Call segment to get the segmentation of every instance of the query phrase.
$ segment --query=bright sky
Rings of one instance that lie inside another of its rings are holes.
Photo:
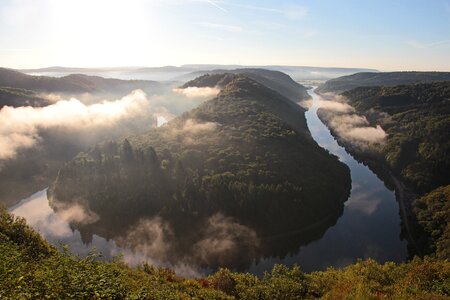
[[[15,68],[29,68],[53,66],[88,67],[123,66],[156,66],[201,63],[259,65],[269,64],[376,68],[382,70],[450,70],[450,0],[281,0],[277,1],[195,0],[0,0],[0,66]]]

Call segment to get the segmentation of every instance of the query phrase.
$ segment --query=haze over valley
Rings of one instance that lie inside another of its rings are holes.
[[[450,2],[425,3],[420,1],[352,1],[338,4],[332,1],[234,1],[230,0],[142,1],[6,1],[0,7],[0,298],[11,299],[444,299],[450,298],[450,55]]]

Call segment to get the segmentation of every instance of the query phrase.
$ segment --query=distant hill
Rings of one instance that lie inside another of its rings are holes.
[[[140,79],[162,81],[172,81],[178,79],[183,82],[204,74],[197,74],[196,76],[194,72],[200,71],[246,69],[264,69],[283,72],[287,74],[297,81],[302,80],[325,80],[359,72],[378,72],[374,69],[356,68],[319,67],[303,66],[288,66],[276,65],[256,66],[234,65],[206,64],[187,64],[180,66],[146,67],[124,67],[102,68],[85,68],[63,67],[54,67],[35,69],[23,69],[19,71],[33,75],[47,75],[60,77],[75,73],[113,78],[128,79]]]
[[[184,65],[183,67],[193,68],[199,71],[223,70],[244,69],[263,69],[277,71],[287,74],[297,81],[302,80],[325,80],[359,72],[378,72],[374,69],[356,68],[323,67],[303,66],[273,65],[253,66],[225,65]],[[191,76],[196,74],[194,73],[190,75],[188,74],[184,76]],[[197,74],[198,76],[203,74]]]
[[[222,77],[222,74],[242,74],[276,91],[287,98],[296,103],[302,100],[308,99],[310,97],[307,92],[307,89],[302,85],[296,82],[288,75],[282,72],[263,69],[253,69],[247,68],[249,69],[221,70],[215,70],[204,72],[205,71],[200,71],[190,74],[195,74],[197,78],[191,82],[186,83],[185,86],[189,86],[191,84],[195,86],[212,86],[217,83],[211,82]],[[209,74],[215,75],[217,76],[207,76]],[[203,80],[211,80],[209,82]],[[206,76],[197,77],[202,75]]]
[[[197,259],[196,263],[212,267],[238,261],[236,267],[245,267],[261,255],[281,255],[297,249],[301,245],[318,238],[333,224],[343,211],[343,204],[350,192],[350,178],[348,168],[335,157],[321,147],[313,140],[307,127],[303,108],[293,109],[292,102],[275,91],[244,75],[223,74],[203,76],[186,85],[191,87],[196,82],[203,85],[215,85],[219,82],[225,86],[217,97],[174,119],[165,125],[141,135],[97,146],[86,153],[81,153],[71,162],[61,169],[50,193],[54,203],[76,204],[80,198],[85,200],[79,205],[86,205],[101,217],[98,222],[87,227],[79,226],[80,230],[90,236],[98,230],[106,237],[119,238],[125,230],[142,218],[151,218],[157,216],[170,223],[176,236],[185,238],[171,240],[172,248],[167,250],[165,260],[178,259],[184,255]],[[249,242],[237,233],[239,248],[219,257],[212,254],[200,258],[192,246],[198,242],[211,217],[217,214],[221,214],[256,233],[261,242]],[[266,243],[266,239],[273,239],[281,234],[287,241]],[[295,237],[285,236],[286,232],[303,233]]]
[[[380,73],[366,72],[358,73],[329,80],[322,85],[318,87],[317,92],[322,93],[332,92],[333,93],[339,93],[359,87],[384,86],[393,86],[403,84],[421,83],[450,80],[450,72],[384,72]]]
[[[4,68],[0,68],[0,87],[7,87],[24,89],[36,92],[49,93],[69,93],[67,94],[100,93],[111,94],[116,93],[125,94],[135,89],[150,89],[159,87],[159,83],[153,81],[137,80],[125,80],[106,78],[95,76],[91,76],[80,74],[73,74],[58,78],[46,76],[32,76],[13,70]]]
[[[138,68],[139,67],[116,67],[94,68],[87,68],[67,67],[57,66],[53,66],[51,67],[32,69],[19,69],[18,71],[25,73],[46,73],[50,72],[73,73],[78,73],[85,74],[87,73],[106,72],[125,71],[134,70]]]

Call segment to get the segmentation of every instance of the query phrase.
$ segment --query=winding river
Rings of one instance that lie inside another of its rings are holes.
[[[359,258],[373,258],[380,262],[390,261],[399,262],[403,261],[407,255],[406,240],[401,239],[401,231],[399,209],[394,192],[386,188],[381,180],[366,166],[358,162],[339,145],[330,133],[328,129],[318,118],[317,111],[319,104],[319,96],[312,90],[308,90],[313,100],[313,105],[306,113],[307,123],[313,137],[319,145],[335,155],[351,169],[352,187],[350,198],[346,201],[343,214],[337,221],[335,225],[329,228],[321,238],[301,247],[298,252],[282,258],[269,257],[253,263],[248,270],[252,273],[259,274],[272,268],[275,263],[282,263],[288,265],[299,264],[304,271],[323,270],[330,266],[337,267],[342,267],[354,262]],[[120,249],[113,241],[94,235],[91,243],[85,244],[79,231],[73,228],[61,217],[54,213],[48,204],[46,190],[42,190],[9,209],[14,214],[26,218],[29,224],[37,230],[48,240],[54,244],[62,243],[70,245],[72,251],[80,255],[85,255],[94,247],[103,253],[106,258],[123,253],[126,262],[133,263],[140,261],[140,257],[124,249]],[[178,270],[184,275],[197,275],[189,272],[190,269]]]

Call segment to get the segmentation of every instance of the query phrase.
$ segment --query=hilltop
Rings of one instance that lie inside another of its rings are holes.
[[[240,74],[252,79],[261,84],[276,91],[280,94],[294,102],[297,103],[310,97],[307,92],[307,89],[302,85],[297,83],[287,74],[277,71],[262,69],[249,68],[245,69],[224,70],[198,71],[187,75],[186,78],[196,78],[183,86],[187,86],[191,85],[202,86],[210,86],[217,77],[220,77],[224,74]],[[216,76],[209,76],[214,75]]]

